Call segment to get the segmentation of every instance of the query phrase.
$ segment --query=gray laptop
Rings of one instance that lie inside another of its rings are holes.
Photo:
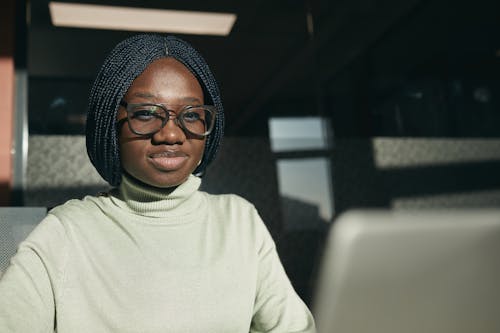
[[[335,223],[329,234],[320,273],[320,280],[314,301],[313,310],[320,333],[443,333],[500,332],[500,210],[471,210],[440,212],[436,211],[408,212],[373,211],[364,210],[345,213]]]

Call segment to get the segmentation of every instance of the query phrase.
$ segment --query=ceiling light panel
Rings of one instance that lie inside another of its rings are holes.
[[[237,17],[234,13],[199,12],[190,11],[155,9],[87,4],[73,3],[49,2],[49,8],[53,26],[98,29],[153,32],[225,36],[229,35]]]

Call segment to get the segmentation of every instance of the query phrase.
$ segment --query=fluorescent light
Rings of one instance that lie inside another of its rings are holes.
[[[49,6],[52,22],[55,26],[100,29],[134,31],[163,32],[187,34],[228,36],[233,26],[237,16],[231,13],[200,12],[175,10],[152,9],[116,6],[96,5],[88,4],[72,3],[50,2]]]

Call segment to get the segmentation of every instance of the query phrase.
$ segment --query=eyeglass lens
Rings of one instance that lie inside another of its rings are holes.
[[[141,134],[151,134],[160,130],[167,122],[171,113],[157,105],[148,105],[146,104],[136,105],[128,104],[128,113],[129,123],[134,132]],[[214,115],[212,110],[202,107],[190,107],[179,112],[175,118],[177,118],[177,124],[192,134],[201,135],[207,135],[212,129],[214,122]]]

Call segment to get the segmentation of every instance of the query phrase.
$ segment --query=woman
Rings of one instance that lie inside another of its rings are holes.
[[[210,195],[198,190],[201,181],[198,177],[215,157],[223,131],[223,108],[215,80],[204,60],[190,45],[177,38],[152,35],[138,35],[119,43],[105,61],[91,90],[87,122],[87,148],[90,159],[102,177],[116,188],[105,194],[68,202],[53,209],[21,246],[0,282],[0,332],[187,332],[315,332],[314,323],[310,313],[293,289],[278,258],[273,241],[253,206],[242,198],[232,195]]]

